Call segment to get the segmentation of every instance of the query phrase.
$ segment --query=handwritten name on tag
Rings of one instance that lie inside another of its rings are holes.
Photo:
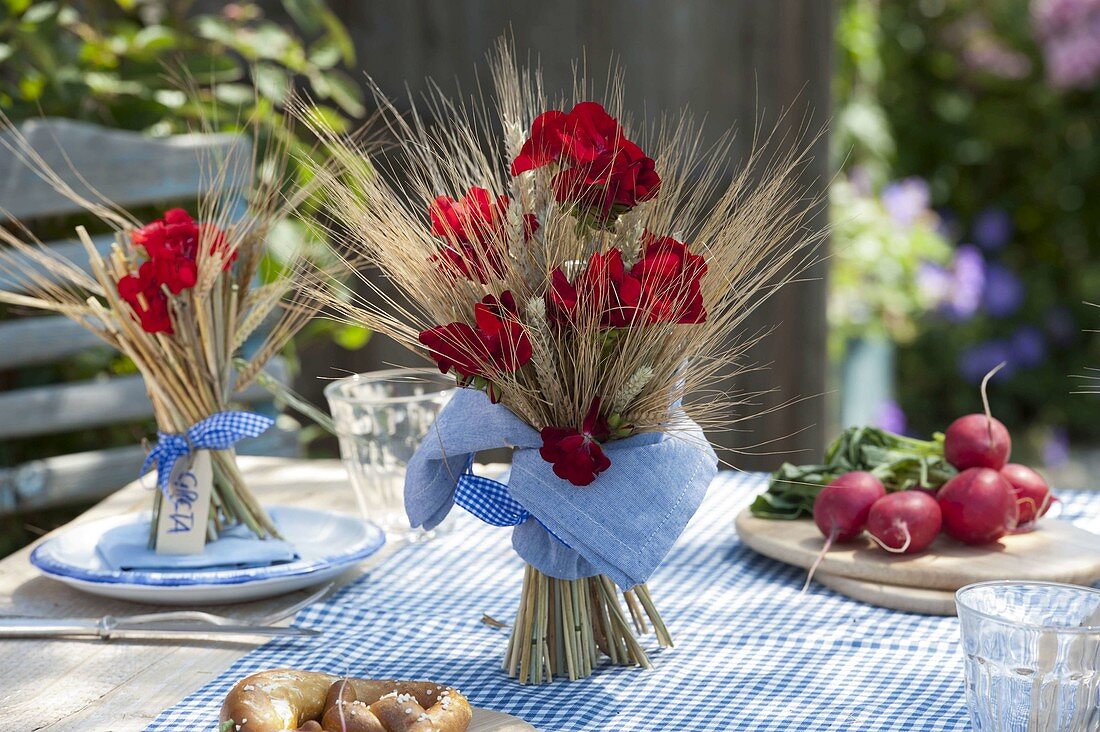
[[[198,450],[190,456],[177,461],[169,481],[169,495],[162,502],[157,528],[156,550],[157,554],[198,554],[203,552],[206,540],[208,519],[210,511],[213,475],[210,452],[206,450]]]

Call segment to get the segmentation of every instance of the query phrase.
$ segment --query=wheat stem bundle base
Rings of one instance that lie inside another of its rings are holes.
[[[281,538],[280,534],[266,511],[248,487],[236,461],[236,456],[233,450],[212,451],[214,474],[211,519],[211,527],[215,538],[223,530],[237,523],[243,523],[259,538]]]
[[[527,564],[519,607],[504,661],[504,668],[510,676],[525,684],[549,683],[555,678],[575,680],[589,676],[605,655],[615,665],[651,668],[649,658],[638,639],[652,625],[660,647],[671,647],[673,643],[644,583],[621,593],[607,576],[601,575],[575,580],[564,580],[548,576]]]

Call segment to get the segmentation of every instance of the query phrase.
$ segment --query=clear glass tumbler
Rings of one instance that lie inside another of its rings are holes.
[[[973,728],[980,731],[1064,732],[1100,729],[1100,589],[1046,582],[1000,581],[972,584],[957,591],[956,598],[965,664],[967,702]]]
[[[421,541],[435,535],[439,529],[431,533],[410,527],[404,508],[403,491],[407,463],[442,409],[454,393],[455,381],[433,369],[402,368],[364,373],[334,381],[325,388],[339,442],[341,455],[364,516],[384,529],[390,541]]]

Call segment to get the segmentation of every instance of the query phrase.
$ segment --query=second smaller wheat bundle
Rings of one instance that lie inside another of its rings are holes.
[[[108,251],[102,253],[82,227],[76,230],[88,258],[87,271],[33,238],[29,231],[0,229],[0,268],[19,289],[0,292],[0,302],[19,307],[50,311],[69,317],[129,358],[143,378],[154,409],[159,434],[145,465],[157,471],[152,544],[158,544],[156,528],[167,515],[172,523],[163,533],[198,534],[190,549],[202,551],[202,537],[213,541],[225,530],[243,523],[256,538],[277,537],[278,530],[247,486],[237,466],[233,446],[238,440],[263,433],[273,422],[267,417],[234,409],[234,396],[262,376],[263,368],[318,309],[316,300],[305,295],[323,274],[301,261],[289,265],[277,276],[261,282],[260,272],[272,228],[292,214],[300,201],[288,197],[283,167],[289,159],[285,150],[257,151],[246,136],[216,159],[201,161],[208,177],[194,215],[179,207],[146,224],[89,190],[76,191],[51,169],[15,128],[8,125],[0,142],[60,193],[91,212],[116,232]],[[194,491],[171,482],[176,470],[189,467],[199,451],[209,451],[212,492],[207,505],[197,505]]]

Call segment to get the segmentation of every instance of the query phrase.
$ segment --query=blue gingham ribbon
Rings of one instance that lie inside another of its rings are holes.
[[[472,472],[473,456],[471,456],[466,469],[459,477],[454,494],[454,502],[482,521],[493,526],[506,527],[517,526],[525,522],[532,516],[521,504],[512,497],[508,485],[495,480],[476,475]],[[567,548],[568,544],[536,518],[539,523],[555,539]]]
[[[473,474],[468,464],[467,470],[460,475],[454,494],[454,502],[487,524],[501,527],[516,526],[525,522],[530,516],[529,512],[511,496],[508,486],[501,482]]]
[[[274,424],[274,420],[265,416],[245,411],[227,411],[214,414],[196,423],[183,434],[158,432],[158,441],[143,462],[141,473],[146,473],[155,463],[157,471],[157,487],[167,495],[169,491],[169,480],[177,460],[197,450],[205,449],[214,450],[228,449],[241,439],[258,436]]]

